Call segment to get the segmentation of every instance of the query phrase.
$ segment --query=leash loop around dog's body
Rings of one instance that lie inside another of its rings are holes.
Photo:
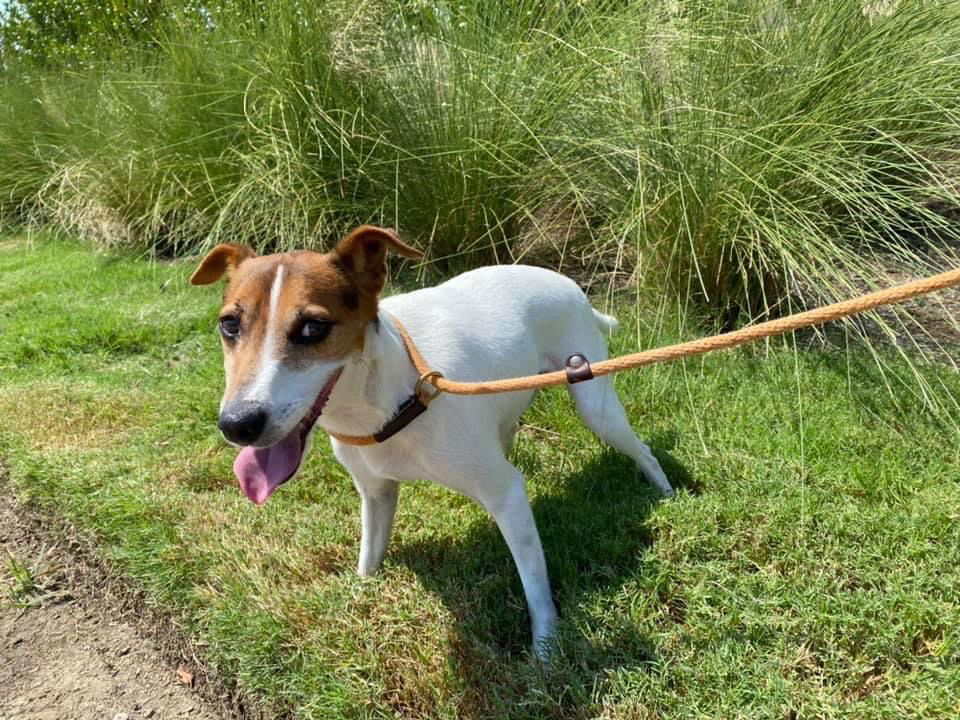
[[[382,431],[370,436],[348,436],[330,432],[331,436],[345,444],[360,445],[374,445],[389,427],[392,431],[390,437],[424,411],[427,404],[441,392],[462,395],[473,395],[523,391],[578,382],[635,368],[734,347],[756,340],[828,322],[944,289],[960,285],[960,268],[851,299],[718,335],[605,360],[591,365],[581,353],[570,355],[563,370],[510,379],[472,382],[459,382],[446,379],[441,373],[431,370],[404,326],[396,317],[391,316],[409,357],[419,375],[414,395],[408,403],[415,399],[423,409],[404,411],[406,403]],[[422,398],[423,385],[428,382],[435,390]],[[393,429],[400,421],[404,415],[400,428]]]

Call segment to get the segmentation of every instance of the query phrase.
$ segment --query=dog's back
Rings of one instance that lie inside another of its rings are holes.
[[[414,336],[422,352],[433,366],[461,380],[481,380],[558,369],[571,352],[585,352],[592,361],[606,358],[606,344],[602,335],[615,331],[617,320],[594,310],[585,295],[571,279],[549,270],[531,266],[511,265],[485,267],[462,274],[440,285],[384,299],[382,307],[400,318]]]

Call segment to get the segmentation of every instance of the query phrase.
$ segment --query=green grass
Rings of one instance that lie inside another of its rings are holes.
[[[58,580],[55,576],[56,565],[51,559],[52,549],[44,545],[32,559],[22,559],[7,551],[6,566],[0,573],[0,584],[4,585],[10,606],[23,610],[40,607],[50,603],[59,602],[71,597],[70,590],[58,589]]]
[[[18,496],[66,519],[93,538],[105,558],[205,644],[208,663],[271,708],[304,717],[554,718],[953,718],[960,712],[960,435],[956,408],[960,379],[949,367],[906,363],[884,349],[847,351],[794,349],[791,339],[621,375],[616,382],[632,420],[681,491],[676,499],[661,502],[624,458],[606,449],[577,421],[565,392],[546,391],[528,414],[513,459],[526,475],[561,615],[559,653],[548,668],[530,660],[527,613],[518,577],[496,528],[479,508],[451,492],[422,483],[404,487],[384,571],[373,579],[355,576],[360,508],[350,481],[321,439],[300,476],[259,509],[237,490],[230,468],[235,451],[225,445],[214,427],[223,375],[214,324],[219,289],[188,287],[189,263],[150,263],[97,254],[65,241],[0,242],[0,414],[0,452]],[[612,351],[622,353],[684,337],[628,307]],[[918,376],[941,398],[940,410],[926,409],[915,395]]]

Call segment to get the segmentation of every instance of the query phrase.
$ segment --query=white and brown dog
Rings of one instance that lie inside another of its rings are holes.
[[[423,255],[399,240],[393,231],[362,225],[326,254],[303,251],[257,257],[248,247],[219,244],[203,260],[191,278],[192,284],[211,284],[226,274],[228,281],[219,322],[225,357],[226,384],[218,424],[227,440],[242,448],[233,467],[245,494],[259,505],[299,470],[316,424],[333,433],[364,436],[382,429],[411,395],[419,375],[409,359],[393,318],[401,320],[432,368],[461,382],[496,379],[561,369],[567,356],[576,351],[595,361],[608,357],[604,334],[616,330],[617,321],[594,310],[581,290],[570,279],[545,269],[523,266],[486,267],[462,274],[440,285],[379,300],[386,276],[385,257],[388,250],[414,259]],[[384,556],[394,517],[400,481],[420,478],[439,483],[475,499],[494,517],[517,565],[530,611],[534,653],[545,655],[556,621],[543,552],[521,474],[508,458],[518,419],[532,401],[532,391],[468,397],[441,395],[420,418],[382,443],[359,447],[332,440],[333,453],[351,474],[361,499],[362,534],[358,570],[362,576],[376,572]],[[649,482],[666,494],[674,493],[657,460],[634,433],[608,376],[569,386],[580,416],[599,437],[634,460]]]

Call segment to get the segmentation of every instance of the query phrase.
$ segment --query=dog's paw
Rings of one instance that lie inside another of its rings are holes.
[[[648,483],[664,497],[674,497],[676,493],[664,474],[659,476],[647,476]]]
[[[555,639],[553,635],[548,636],[535,640],[531,647],[531,652],[534,658],[541,663],[549,663],[553,655],[555,647]]]
[[[541,625],[533,634],[533,641],[531,649],[533,656],[537,658],[540,662],[549,662],[556,646],[556,638],[555,634],[556,626],[556,615],[555,613],[545,620],[541,621]]]

